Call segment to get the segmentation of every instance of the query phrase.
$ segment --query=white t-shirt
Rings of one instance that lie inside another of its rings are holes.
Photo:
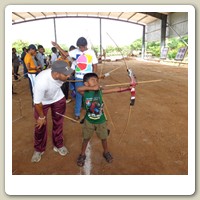
[[[59,80],[54,80],[51,74],[51,69],[48,69],[41,72],[37,75],[35,80],[34,95],[34,103],[37,104],[41,103],[44,105],[50,104],[54,103],[58,101],[64,97],[64,95],[60,87],[62,86],[63,82]]]
[[[73,61],[71,65],[71,69],[75,70],[76,68],[76,61],[77,60]]]
[[[43,69],[45,64],[44,61],[44,55],[42,53],[38,52],[36,56],[39,61],[41,65],[42,70]]]
[[[53,53],[52,52],[51,58],[51,62],[52,64],[56,61],[58,57],[57,54]]]
[[[76,61],[72,63],[75,65],[75,76],[76,78],[80,78],[82,79],[85,74],[93,72],[93,69],[92,64],[97,64],[98,62],[98,61],[94,52],[92,49],[89,49],[83,52],[82,53],[79,49],[75,49],[71,51],[69,51],[70,58],[71,57],[76,59]],[[73,66],[72,67],[73,69]]]

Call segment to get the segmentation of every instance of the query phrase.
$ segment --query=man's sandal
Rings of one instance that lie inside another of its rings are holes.
[[[103,153],[103,156],[109,164],[110,163],[113,161],[113,157],[111,156],[110,152],[106,152],[108,153]]]
[[[80,154],[77,160],[77,165],[81,167],[84,166],[85,160],[86,159],[86,155],[82,155]]]

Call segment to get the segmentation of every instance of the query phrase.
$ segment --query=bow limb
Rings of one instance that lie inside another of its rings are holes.
[[[126,67],[126,70],[130,79],[130,86],[132,86],[131,90],[131,94],[130,103],[129,112],[125,128],[122,134],[121,135],[121,139],[120,137],[119,143],[121,143],[121,141],[123,137],[123,136],[126,132],[131,116],[131,109],[132,111],[131,106],[132,108],[135,102],[135,88],[137,84],[136,77],[132,70],[128,68],[128,67],[123,54],[120,48],[119,47],[109,34],[107,32],[107,34],[117,47],[123,59],[124,63]]]
[[[105,111],[104,114],[107,122],[108,118],[107,117],[107,114],[109,118],[114,129],[115,130],[117,130],[114,124],[110,113],[107,106],[105,99],[102,97],[104,104]],[[103,62],[102,60],[103,64],[102,66],[101,64],[100,71],[99,79],[100,77],[99,82],[100,84],[101,80],[102,79],[103,79],[111,74],[109,74],[110,72],[107,73],[103,75],[102,76],[103,72],[102,74],[103,70],[103,67],[105,67],[105,61]],[[101,47],[103,48],[102,45]]]
[[[129,68],[128,67],[123,54],[120,48],[117,44],[107,32],[107,34],[117,47],[123,59],[124,63],[126,67],[127,72],[130,79],[130,86],[132,86],[131,93],[130,105],[133,106],[135,102],[135,87],[137,83],[135,74],[132,72],[134,71]]]
[[[133,106],[135,102],[135,88],[137,84],[136,77],[132,70],[131,69],[127,69],[129,78],[130,78],[130,86],[132,86],[131,89],[131,94],[130,103],[129,112],[127,120],[126,125],[122,134],[121,135],[119,142],[120,144],[121,142],[121,141],[124,135],[125,134],[128,127],[129,122],[131,117],[131,110],[133,109],[131,109]]]
[[[120,48],[110,35],[107,33],[107,34],[109,37],[114,43],[118,49],[118,50],[120,53],[122,57],[127,70],[128,72],[128,67],[123,54]]]

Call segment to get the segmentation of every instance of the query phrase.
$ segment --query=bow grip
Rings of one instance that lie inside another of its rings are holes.
[[[135,88],[132,88],[131,91],[131,97],[130,102],[130,106],[133,106],[135,102]]]

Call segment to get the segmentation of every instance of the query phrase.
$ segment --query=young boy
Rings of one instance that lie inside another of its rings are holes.
[[[107,142],[107,138],[109,134],[106,123],[106,119],[103,110],[103,106],[102,93],[104,94],[127,91],[131,89],[131,87],[118,87],[110,89],[101,89],[99,85],[98,78],[97,74],[93,73],[86,73],[83,78],[84,86],[82,86],[78,87],[78,92],[83,95],[83,100],[86,111],[86,114],[84,119],[82,131],[83,135],[83,140],[82,145],[81,152],[77,160],[77,165],[81,167],[84,165],[86,157],[85,153],[87,146],[88,143],[92,136],[94,131],[96,131],[97,136],[101,139],[103,148],[103,156],[106,160],[107,162],[111,163],[113,159],[113,158],[109,151],[108,150]]]
[[[36,59],[39,61],[41,68],[41,70],[44,70],[45,68],[45,55],[44,54],[45,50],[43,46],[42,45],[38,45],[38,51],[36,55]]]

